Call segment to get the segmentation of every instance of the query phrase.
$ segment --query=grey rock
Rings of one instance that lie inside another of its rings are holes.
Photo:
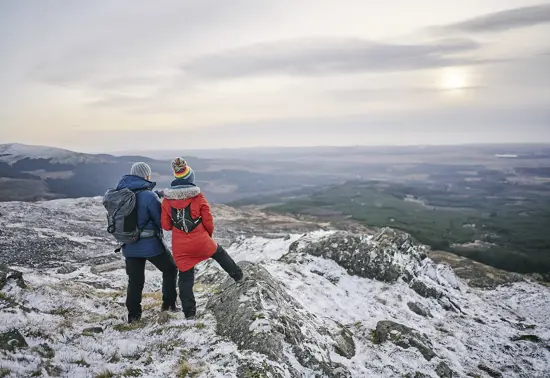
[[[34,350],[42,357],[47,359],[51,359],[55,357],[55,351],[46,343],[42,343],[35,347]]]
[[[502,377],[502,373],[499,371],[489,367],[483,364],[479,364],[478,367],[481,370],[485,372],[494,378],[500,378]]]
[[[356,346],[353,338],[353,334],[346,328],[342,327],[341,331],[335,335],[333,337],[336,343],[335,348],[335,352],[344,357],[350,359],[355,356],[356,352]]]
[[[421,304],[417,302],[408,302],[407,305],[411,311],[421,316],[426,317],[432,317],[431,311]]]
[[[403,377],[406,378],[429,378],[429,376],[423,373],[416,371],[418,372],[412,373],[408,373]]]
[[[13,352],[17,349],[25,348],[29,347],[25,339],[17,329],[12,329],[5,332],[0,332],[0,349],[9,351]]]
[[[529,334],[525,335],[520,335],[516,336],[511,339],[513,341],[528,341],[532,342],[537,343],[541,342],[541,338],[536,335],[532,335]]]
[[[432,348],[432,344],[426,336],[413,329],[398,323],[391,321],[379,321],[377,325],[374,336],[374,343],[383,343],[387,341],[390,341],[396,345],[406,349],[412,347],[417,349],[423,356],[428,361],[434,358],[436,355]]]
[[[418,294],[423,297],[427,298],[431,298],[438,299],[440,298],[444,295],[436,289],[427,285],[422,281],[418,280],[413,280],[410,285],[411,289],[412,289]]]
[[[423,252],[423,247],[413,240],[411,236],[403,232],[387,228],[385,228],[371,238],[364,235],[353,234],[346,232],[338,232],[319,240],[309,242],[301,239],[292,244],[289,249],[289,254],[303,253],[333,260],[345,269],[349,274],[378,280],[386,282],[394,282],[402,276],[411,278],[412,274],[402,263],[403,256],[411,262],[418,263],[422,260]]]
[[[8,280],[15,280],[16,284],[20,287],[25,289],[26,285],[23,278],[23,273],[9,268],[7,266],[3,265],[0,264],[0,290],[4,287]]]
[[[99,334],[104,332],[104,329],[101,327],[89,327],[91,328],[87,328],[82,331],[82,334]]]
[[[292,353],[301,365],[319,373],[322,377],[351,377],[350,373],[345,367],[330,360],[330,350],[335,350],[336,340],[332,343],[324,341],[330,332],[317,318],[306,310],[278,284],[263,267],[249,262],[239,263],[247,278],[242,284],[236,284],[229,278],[221,285],[220,290],[211,297],[206,308],[214,313],[217,321],[217,332],[222,336],[230,338],[241,350],[250,350],[264,355],[270,360],[284,366],[288,366],[289,362],[285,353]],[[350,348],[345,347],[348,352]]]
[[[456,377],[456,375],[450,368],[446,362],[440,362],[437,367],[436,370],[436,374],[441,378],[451,378]]]
[[[438,299],[438,302],[445,310],[458,313],[459,312],[464,314],[464,313],[459,306],[448,297],[443,295]]]
[[[58,365],[52,364],[49,360],[48,363],[46,363],[44,367],[49,376],[54,377],[60,377],[63,373],[64,372],[62,367]]]
[[[237,371],[237,378],[285,378],[285,372],[279,369],[275,366],[264,363],[253,361],[247,361],[240,365]]]
[[[486,323],[485,321],[477,317],[476,316],[473,320],[477,323],[485,325]]]
[[[75,272],[79,268],[75,266],[70,264],[65,264],[57,270],[57,273],[60,274],[69,274]]]

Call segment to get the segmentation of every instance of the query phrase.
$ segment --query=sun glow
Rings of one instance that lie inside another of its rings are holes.
[[[458,90],[463,89],[469,86],[469,79],[468,74],[466,70],[462,68],[447,68],[442,71],[440,82],[439,84],[442,89],[449,90]]]

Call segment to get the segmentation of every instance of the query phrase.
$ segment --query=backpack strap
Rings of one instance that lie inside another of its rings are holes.
[[[134,192],[136,204],[135,203],[136,210],[138,207],[138,199],[137,195],[138,193],[150,190],[152,189],[144,188],[139,188],[141,189],[132,190],[133,194]],[[144,229],[139,227],[139,223],[138,225],[136,221],[138,232],[139,230],[138,236],[138,240],[142,238],[142,234],[144,231]],[[150,235],[152,236],[147,235],[143,235],[144,238],[154,237],[156,236],[156,232],[155,231],[155,235]]]
[[[202,215],[197,218],[192,218],[191,213],[191,202],[189,205],[183,209],[177,209],[171,206],[171,210],[172,226],[188,234],[198,227],[202,222]]]

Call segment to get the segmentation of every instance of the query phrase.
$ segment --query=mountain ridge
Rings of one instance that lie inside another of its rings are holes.
[[[30,145],[19,143],[11,143],[9,144],[0,144],[0,162],[4,162],[9,164],[13,164],[20,160],[27,158],[32,159],[49,159],[53,163],[57,163],[76,164],[91,161],[100,162],[111,158],[115,158],[115,156],[107,154],[92,154],[82,153],[60,148],[37,145]]]

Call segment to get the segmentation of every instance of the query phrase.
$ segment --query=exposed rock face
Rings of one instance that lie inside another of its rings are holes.
[[[99,334],[104,332],[104,329],[101,327],[90,327],[85,329],[81,332],[84,334]]]
[[[515,378],[544,377],[550,364],[548,287],[525,281],[490,290],[480,290],[464,284],[450,268],[423,258],[423,246],[403,247],[409,237],[388,229],[375,236],[318,230],[305,235],[289,221],[267,217],[262,222],[234,210],[223,214],[221,233],[225,221],[228,239],[239,239],[228,251],[236,261],[251,261],[258,264],[243,264],[250,280],[235,286],[215,261],[210,260],[197,266],[195,291],[198,313],[197,321],[187,322],[181,313],[160,313],[162,273],[150,264],[144,289],[142,322],[127,325],[125,303],[127,279],[121,254],[113,254],[112,236],[104,235],[105,219],[102,203],[94,198],[25,204],[0,204],[0,260],[21,268],[27,286],[23,289],[20,275],[3,267],[0,281],[5,283],[0,295],[0,331],[8,340],[0,345],[13,347],[14,351],[0,350],[0,375],[21,376],[125,376],[162,377],[172,374],[247,378],[398,377],[417,378],[499,376]],[[303,251],[325,243],[327,247],[315,255]],[[414,314],[428,309],[434,318],[424,318]],[[394,322],[381,322],[375,332],[376,321],[389,318]],[[346,245],[356,240],[357,251]],[[32,213],[33,219],[29,223],[24,212]],[[412,287],[425,294],[426,298],[419,296]],[[35,237],[43,242],[31,244]]]
[[[331,361],[329,352],[338,350],[343,354],[351,355],[355,348],[349,340],[349,335],[345,333],[347,341],[339,343],[335,342],[328,328],[316,317],[308,312],[277,283],[265,269],[255,263],[243,262],[241,265],[247,278],[243,284],[236,284],[229,278],[222,285],[219,292],[210,299],[207,308],[213,312],[217,320],[218,333],[229,338],[238,345],[240,349],[247,349],[263,354],[273,361],[286,364],[292,376],[296,376],[287,357],[289,353],[295,356],[300,365],[323,377],[349,377],[350,373],[345,367]],[[339,338],[345,337],[340,333]]]
[[[57,270],[57,273],[62,274],[69,274],[75,272],[79,268],[75,266],[70,264],[65,264]]]
[[[346,328],[342,327],[340,332],[334,335],[334,339],[336,343],[335,348],[335,352],[344,357],[350,359],[355,356],[356,352],[356,348],[355,343],[353,339],[353,334]]]
[[[500,270],[449,252],[441,251],[429,251],[428,256],[437,263],[446,264],[452,267],[457,276],[467,282],[470,287],[476,287],[488,289],[493,289],[499,286],[524,281],[524,279],[521,275]]]
[[[50,359],[54,358],[56,354],[54,350],[47,343],[43,343],[38,345],[38,346],[34,348],[37,353],[43,358]]]
[[[511,341],[528,341],[536,343],[542,342],[541,341],[540,337],[536,335],[527,334],[525,335],[520,335],[512,337]]]
[[[418,349],[425,359],[429,361],[437,355],[433,352],[431,343],[426,336],[421,334],[413,329],[398,323],[391,321],[379,321],[375,331],[375,337],[374,341],[377,343],[382,343],[389,341],[405,349],[412,347]]]
[[[319,257],[331,259],[347,270],[349,274],[355,275],[387,282],[395,282],[400,276],[411,277],[415,268],[425,256],[424,247],[415,242],[410,235],[393,229],[385,228],[373,236],[359,235],[343,232],[338,232],[316,241],[310,241],[306,239],[301,239],[291,245],[289,253],[304,253]]]
[[[409,373],[404,376],[404,378],[429,378],[428,376],[423,373],[419,372],[414,372],[416,373]]]
[[[478,364],[478,368],[483,371],[490,375],[491,377],[496,378],[500,378],[502,377],[502,373],[495,369],[489,367],[483,364],[480,364],[479,366]]]
[[[415,280],[411,282],[410,287],[418,294],[423,297],[427,298],[431,298],[438,299],[440,298],[444,295],[441,293],[436,289],[427,285],[427,284],[422,281],[418,280]]]
[[[452,378],[457,375],[455,375],[446,362],[442,362],[437,366],[436,371],[437,375],[441,378]]]
[[[8,280],[13,279],[19,287],[23,288],[26,286],[23,278],[23,274],[21,272],[13,270],[4,265],[0,265],[0,291],[4,286]]]
[[[27,348],[28,345],[25,339],[17,329],[12,329],[5,332],[0,332],[0,349],[9,351],[13,352],[17,349],[23,348]]]
[[[431,313],[430,312],[426,307],[421,304],[417,302],[408,302],[407,305],[408,306],[410,310],[419,315],[425,317],[432,317]]]

